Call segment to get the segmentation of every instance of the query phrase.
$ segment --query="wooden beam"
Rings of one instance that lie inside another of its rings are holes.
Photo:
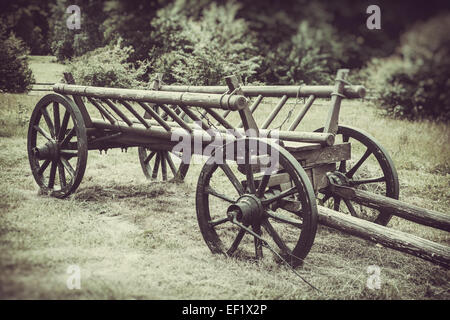
[[[195,106],[205,108],[218,108],[226,110],[242,110],[248,107],[248,103],[247,98],[240,94],[228,95],[181,92],[165,92],[150,90],[141,90],[97,87],[71,85],[59,83],[53,86],[54,92],[88,97],[92,97],[100,99],[127,100],[142,102],[149,102],[159,104],[167,104],[191,106]]]
[[[324,128],[324,132],[335,134],[337,134],[340,109],[340,105],[342,100],[344,96],[344,86],[345,86],[344,82],[348,74],[349,70],[347,69],[341,69],[337,71],[336,82],[334,90],[331,94],[331,108],[328,114],[325,124]]]
[[[346,233],[368,240],[378,243],[390,248],[413,255],[440,265],[446,268],[450,268],[450,247],[406,233],[383,226],[371,222],[338,212],[322,206],[318,206],[319,219],[319,223]]]
[[[334,86],[306,85],[302,86],[294,85],[282,85],[276,86],[241,86],[244,95],[250,97],[254,97],[261,95],[264,97],[281,97],[285,95],[291,98],[302,97],[309,97],[310,95],[314,95],[318,98],[330,98],[331,94],[334,90]],[[181,92],[211,93],[222,94],[229,89],[225,86],[203,86],[163,85],[159,88],[160,91]],[[363,85],[346,85],[344,88],[344,95],[348,98],[363,98],[367,92]]]
[[[333,185],[331,189],[332,192],[346,199],[348,199],[364,205],[371,208],[385,212],[388,212],[405,219],[424,225],[450,232],[450,214],[446,214],[422,208],[394,199],[383,196],[373,193],[349,187]]]
[[[261,128],[262,129],[267,129],[269,125],[270,125],[281,109],[285,104],[288,98],[288,96],[286,95],[284,95],[273,110],[272,111],[268,117],[264,122]]]
[[[308,97],[308,99],[294,121],[293,121],[288,129],[288,131],[294,131],[297,127],[305,115],[312,105],[315,99],[315,97],[316,96],[312,95]]]
[[[253,134],[257,136],[259,132],[259,129],[248,107],[248,103],[244,107],[239,110],[240,117],[243,123],[244,130],[246,131],[246,135]],[[229,76],[225,78],[230,94],[236,90],[235,94],[242,95],[243,93],[237,78],[236,76]],[[249,129],[251,129],[251,133]]]

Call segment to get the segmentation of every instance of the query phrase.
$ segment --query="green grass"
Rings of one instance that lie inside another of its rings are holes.
[[[52,56],[30,56],[29,60],[29,64],[35,78],[35,83],[53,83],[59,81],[62,77],[62,73],[65,69],[65,66],[56,62],[56,58]]]
[[[316,292],[305,284],[287,268],[268,258],[257,264],[243,258],[233,259],[212,255],[203,240],[197,225],[195,210],[195,189],[201,165],[192,165],[184,184],[147,182],[141,171],[135,148],[124,153],[111,149],[106,156],[90,151],[86,173],[77,192],[67,200],[60,200],[40,195],[30,171],[26,151],[27,119],[39,97],[23,95],[1,94],[0,101],[0,298],[5,299],[142,299],[434,299],[450,299],[450,272],[429,262],[320,226],[315,242],[304,266],[297,271],[323,292]],[[448,145],[450,131],[447,125],[441,123],[400,121],[379,117],[375,107],[356,101],[342,104],[341,122],[369,131],[389,151],[398,169],[402,200],[447,213],[450,206],[450,150]],[[394,218],[388,226],[449,245],[449,234]],[[367,269],[371,264],[381,267],[381,289],[372,291],[366,287]],[[324,118],[325,106],[315,106],[305,120],[305,130],[312,130],[320,126]],[[81,290],[69,290],[66,286],[69,265],[78,265],[81,269]],[[269,111],[269,105],[262,105],[259,120]]]

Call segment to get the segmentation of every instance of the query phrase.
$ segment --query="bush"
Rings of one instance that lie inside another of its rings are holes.
[[[178,18],[171,12],[172,19],[166,19],[167,14],[160,14],[155,22],[163,26],[167,30],[171,30],[172,36],[167,39],[166,52],[159,55],[154,52],[162,49],[160,47],[152,50],[149,55],[158,57],[153,61],[154,71],[165,73],[165,81],[171,81],[179,83],[201,85],[212,85],[222,83],[225,76],[233,74],[239,76],[246,81],[252,81],[259,67],[261,59],[255,46],[256,38],[248,29],[246,22],[242,19],[237,19],[236,15],[240,7],[237,3],[229,2],[220,7],[214,3],[204,9],[201,16],[198,20],[193,18],[186,19],[179,19],[182,13],[178,13]]]
[[[31,70],[28,65],[28,58],[27,56],[29,52],[23,41],[15,37],[15,35],[11,33],[8,38],[4,34],[0,34],[0,91],[19,93],[17,92],[24,92],[30,89],[34,79]]]
[[[374,70],[369,78],[374,84],[377,102],[381,104],[389,115],[402,118],[415,119],[429,118],[446,121],[450,120],[450,41],[447,34],[450,27],[450,14],[436,17],[424,23],[418,24],[402,36],[402,44],[399,50],[403,57],[373,61],[370,67]]]
[[[145,62],[139,63],[137,67],[127,61],[129,57],[133,52],[132,47],[121,47],[121,41],[118,41],[117,43],[97,49],[73,60],[69,65],[69,70],[73,75],[76,83],[82,85],[98,86],[124,88],[130,88],[145,87],[146,83],[143,80],[146,74],[148,66]]]
[[[270,71],[267,75],[267,82],[274,82],[292,84],[325,84],[330,83],[335,73],[339,66],[339,60],[335,57],[340,57],[342,49],[331,26],[326,23],[319,27],[313,27],[308,21],[304,21],[299,24],[297,32],[290,40],[282,43],[268,54],[266,58],[269,62],[270,67]]]
[[[50,4],[51,12],[49,19],[50,23],[50,38],[49,40],[52,53],[56,56],[58,61],[64,61],[73,57],[80,56],[88,52],[104,45],[102,22],[104,21],[105,17],[103,10],[103,2],[92,0],[80,0],[75,3],[81,7],[80,30],[70,30],[65,23],[71,14],[66,13],[66,9],[73,3],[69,0],[56,0],[54,4]]]

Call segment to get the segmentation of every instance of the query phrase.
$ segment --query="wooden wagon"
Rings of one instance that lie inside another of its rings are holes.
[[[139,147],[139,158],[145,175],[150,179],[181,180],[185,177],[193,154],[203,155],[209,149],[209,156],[200,173],[196,193],[196,211],[200,230],[206,243],[212,252],[230,255],[242,254],[244,235],[251,235],[254,258],[262,258],[264,246],[271,250],[277,257],[293,266],[298,266],[303,262],[313,244],[318,223],[415,255],[448,268],[450,264],[450,249],[443,245],[385,227],[393,215],[450,232],[450,220],[448,215],[416,207],[399,201],[399,184],[395,167],[387,151],[370,135],[358,129],[338,124],[341,100],[364,98],[365,88],[349,84],[346,80],[348,70],[338,70],[334,86],[241,86],[236,77],[226,77],[227,86],[182,86],[164,85],[160,78],[155,80],[153,90],[137,90],[94,87],[75,85],[70,75],[66,74],[66,83],[54,84],[53,93],[45,96],[38,102],[31,116],[28,135],[28,152],[32,173],[42,192],[62,199],[74,192],[81,182],[86,166],[88,150]],[[323,127],[311,132],[303,132],[296,129],[317,98],[330,98],[330,106]],[[289,100],[302,98],[306,101],[299,109],[296,104],[282,124],[292,118],[286,131],[273,127],[274,120]],[[263,123],[259,126],[253,117],[265,98],[279,99]],[[189,148],[178,149],[181,140],[189,142]]]

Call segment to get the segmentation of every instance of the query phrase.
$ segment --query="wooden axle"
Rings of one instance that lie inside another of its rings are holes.
[[[68,94],[76,96],[82,96],[103,99],[110,99],[127,100],[143,102],[149,102],[159,104],[171,104],[187,106],[195,106],[205,108],[218,108],[226,110],[241,110],[248,107],[248,99],[241,95],[202,93],[176,92],[165,92],[149,90],[141,90],[97,87],[72,85],[58,83],[53,86],[54,92],[62,94]]]
[[[282,97],[285,95],[290,98],[315,96],[319,98],[330,98],[335,89],[333,85],[327,86],[316,86],[306,85],[302,86],[286,85],[282,85],[278,86],[241,86],[244,96],[255,97],[260,95],[264,97]],[[222,94],[228,90],[228,86],[197,86],[175,85],[163,85],[158,88],[159,91],[178,92],[212,93],[218,94]],[[343,93],[346,98],[365,98],[366,90],[362,85],[346,85],[344,88]]]

